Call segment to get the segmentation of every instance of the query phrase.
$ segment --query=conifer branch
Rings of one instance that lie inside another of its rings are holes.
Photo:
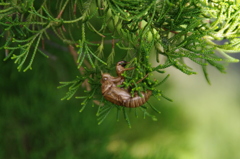
[[[236,53],[240,51],[240,8],[236,1],[219,0],[211,1],[196,0],[188,1],[181,0],[176,2],[171,0],[164,1],[152,0],[133,1],[131,0],[88,0],[84,1],[70,0],[57,0],[56,5],[52,6],[50,1],[45,0],[41,2],[34,0],[26,2],[22,0],[16,1],[5,0],[0,2],[0,38],[2,38],[0,45],[0,49],[5,51],[6,56],[3,60],[12,59],[18,65],[17,69],[25,71],[32,68],[32,64],[36,59],[38,53],[47,56],[42,52],[45,48],[44,40],[62,41],[69,49],[70,54],[72,55],[81,75],[69,82],[61,82],[62,87],[69,87],[68,91],[63,99],[71,100],[82,86],[87,90],[77,97],[83,101],[82,104],[81,113],[88,104],[95,104],[99,106],[97,115],[100,125],[115,106],[119,115],[121,111],[127,123],[131,126],[128,114],[128,108],[124,108],[111,104],[102,97],[101,92],[101,71],[108,73],[115,77],[115,64],[119,61],[124,60],[130,62],[124,67],[129,68],[134,67],[135,69],[123,72],[124,82],[118,87],[127,88],[131,88],[131,95],[137,92],[140,96],[142,91],[151,90],[153,95],[158,99],[163,98],[171,101],[157,86],[161,85],[167,78],[162,79],[162,83],[150,77],[153,72],[163,73],[166,68],[172,66],[186,74],[190,75],[197,73],[184,60],[189,59],[202,67],[204,75],[208,83],[210,83],[209,74],[207,70],[209,64],[221,72],[225,72],[225,68],[226,64],[239,61],[238,59],[231,57],[231,53]],[[157,119],[153,115],[149,114],[147,108],[150,107],[158,113],[158,109],[150,104],[138,108],[145,118],[147,116],[155,120]],[[220,45],[214,42],[225,39],[227,39],[226,43]],[[153,66],[150,59],[154,59],[158,64]],[[137,110],[135,110],[136,116],[138,116]],[[109,53],[105,51],[110,49]],[[40,47],[42,41],[42,49]]]

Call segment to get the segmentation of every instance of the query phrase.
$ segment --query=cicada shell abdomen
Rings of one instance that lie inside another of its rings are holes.
[[[138,107],[146,103],[150,97],[152,93],[152,91],[148,90],[146,91],[148,92],[141,92],[142,96],[136,95],[133,97],[132,97],[128,100],[123,102],[122,105],[123,106],[127,107],[134,108]]]

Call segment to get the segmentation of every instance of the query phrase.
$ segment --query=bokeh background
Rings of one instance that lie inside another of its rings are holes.
[[[164,100],[158,101],[151,97],[150,102],[161,111],[161,114],[154,114],[159,120],[153,121],[149,118],[143,119],[140,115],[137,120],[134,116],[134,111],[130,112],[132,128],[130,129],[122,116],[118,122],[116,119],[116,112],[112,111],[105,121],[100,125],[97,124],[97,108],[90,105],[81,113],[78,112],[81,108],[81,100],[72,98],[70,101],[63,101],[59,100],[66,94],[67,89],[57,89],[60,81],[71,81],[79,74],[74,61],[68,50],[61,41],[51,38],[54,41],[46,41],[44,52],[50,57],[47,59],[37,54],[33,64],[33,70],[25,72],[18,72],[16,64],[11,60],[3,61],[5,54],[3,50],[0,50],[0,159],[240,159],[240,64],[230,64],[225,75],[210,67],[209,68],[209,76],[212,84],[210,86],[204,78],[201,68],[193,63],[189,62],[192,67],[198,72],[198,74],[189,76],[184,74],[174,68],[167,69],[165,75],[159,75],[155,74],[153,78],[162,79],[169,73],[171,77],[159,88],[174,101],[172,102]],[[89,41],[98,41],[101,37],[86,32],[87,37]],[[117,48],[115,61],[123,57]],[[74,32],[73,36],[80,37],[77,27],[71,30]],[[104,50],[107,55],[111,50],[111,42]],[[100,20],[93,19],[92,22],[97,27]],[[54,36],[50,31],[49,33],[53,38]],[[57,5],[53,2],[52,7]],[[4,42],[0,41],[2,47]],[[40,0],[35,3],[42,3]]]
[[[74,79],[79,73],[73,60],[67,49],[58,46],[58,50],[54,47],[49,47],[48,50],[50,58],[47,59],[39,55],[34,62],[33,71],[22,72],[18,72],[15,64],[10,60],[3,63],[4,53],[0,53],[0,159],[80,159],[116,158],[123,159],[240,159],[240,107],[239,64],[231,64],[228,68],[226,74],[221,74],[216,70],[210,67],[209,73],[212,84],[210,86],[204,78],[200,68],[192,63],[193,68],[199,73],[195,75],[188,76],[173,68],[166,69],[166,74],[170,73],[170,78],[160,87],[174,102],[169,102],[165,100],[158,101],[152,98],[150,102],[156,106],[161,112],[161,114],[155,114],[159,121],[153,121],[149,118],[144,119],[140,117],[136,119],[133,111],[131,119],[132,128],[130,129],[122,116],[119,121],[116,121],[116,112],[112,111],[105,121],[101,125],[97,125],[97,116],[96,118],[97,107],[88,107],[81,113],[79,113],[81,101],[74,98],[68,101],[63,101],[59,100],[66,94],[67,89],[56,89],[59,85],[59,81],[69,81]],[[161,74],[154,77],[161,79],[165,76]]]

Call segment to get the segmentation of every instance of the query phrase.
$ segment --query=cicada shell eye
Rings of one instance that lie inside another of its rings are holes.
[[[106,73],[102,73],[101,83],[105,83],[104,82],[109,80],[110,75]]]
[[[125,64],[129,64],[128,63],[127,61],[120,61],[116,64],[119,65],[120,65],[124,67],[127,65]]]
[[[107,77],[103,77],[102,79],[103,81],[107,81],[109,79]]]

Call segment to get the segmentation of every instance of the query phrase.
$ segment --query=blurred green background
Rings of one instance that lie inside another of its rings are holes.
[[[77,159],[81,158],[88,159],[107,158],[126,159],[191,159],[240,159],[240,124],[239,71],[236,64],[232,64],[229,68],[227,74],[221,74],[210,68],[210,77],[213,85],[208,85],[201,73],[197,75],[188,76],[173,68],[167,69],[167,73],[171,74],[169,79],[161,88],[168,97],[172,98],[175,102],[170,102],[163,100],[157,101],[152,97],[150,102],[160,109],[162,114],[155,114],[159,121],[153,121],[149,118],[144,119],[140,117],[136,119],[133,111],[131,120],[132,128],[130,129],[122,117],[118,123],[116,120],[116,112],[112,111],[105,121],[99,127],[96,115],[97,107],[88,107],[81,113],[79,113],[81,101],[74,98],[68,101],[63,101],[59,100],[66,94],[66,89],[56,89],[59,85],[59,81],[69,81],[74,79],[79,73],[72,58],[67,50],[61,49],[61,58],[58,51],[51,48],[47,51],[51,52],[49,60],[38,55],[34,63],[33,70],[25,72],[18,72],[13,61],[0,62],[0,158],[3,159]],[[164,75],[155,75],[155,78],[163,79]],[[4,59],[4,53],[0,53],[0,58]],[[200,71],[197,66],[196,70]]]

